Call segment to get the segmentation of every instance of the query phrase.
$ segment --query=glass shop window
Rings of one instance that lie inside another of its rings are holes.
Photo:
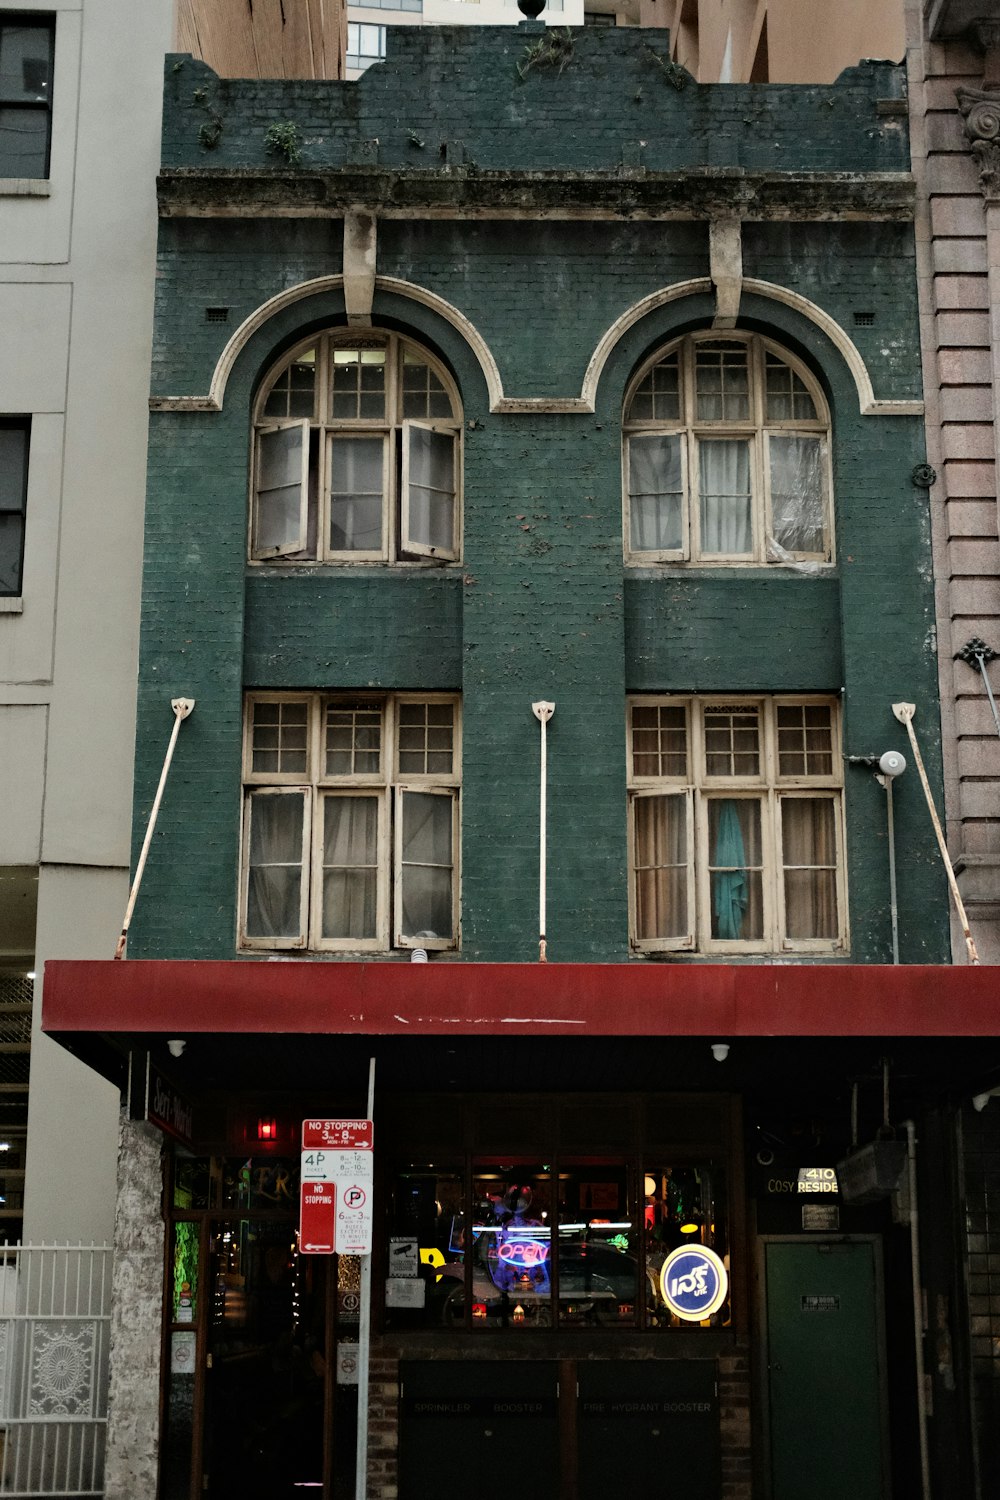
[[[548,1165],[523,1159],[505,1163],[473,1163],[473,1222],[471,1228],[472,1282],[472,1328],[488,1332],[546,1326],[552,1324],[552,1171]]]
[[[558,1182],[559,1203],[557,1261],[559,1318],[562,1325],[635,1326],[639,1283],[638,1236],[630,1204],[626,1164],[583,1158],[559,1163]]]
[[[647,1281],[647,1328],[664,1328],[680,1326],[681,1321],[666,1304],[661,1283],[661,1270],[670,1253],[683,1246],[702,1246],[715,1251],[729,1270],[729,1242],[724,1175],[720,1167],[709,1165],[674,1165],[656,1161],[646,1164],[643,1175],[643,1226],[644,1256]],[[686,1326],[719,1326],[728,1324],[730,1313],[728,1299],[719,1310],[703,1321]]]
[[[385,1320],[388,1328],[434,1328],[462,1326],[464,1319],[464,1286],[467,1239],[463,1165],[456,1163],[418,1163],[399,1168],[390,1185]]]

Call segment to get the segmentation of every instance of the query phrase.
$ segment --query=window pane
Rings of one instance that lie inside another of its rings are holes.
[[[629,1208],[626,1164],[622,1161],[579,1161],[563,1158],[559,1162],[557,1258],[560,1323],[578,1326],[634,1327],[638,1292],[637,1234]]]
[[[0,512],[0,596],[16,596],[21,593],[22,581],[22,567],[24,532],[24,518],[20,515]]]
[[[383,477],[383,441],[381,437],[355,439],[334,439],[332,444],[330,522],[330,547],[332,551],[359,551],[380,552],[382,547]]]
[[[702,553],[735,556],[752,554],[753,548],[749,442],[742,440],[700,439],[698,446],[700,501],[700,545]]]
[[[633,771],[634,776],[660,776],[687,777],[687,712],[684,706],[653,705],[634,705],[631,714]]]
[[[452,434],[413,427],[408,430],[409,458],[409,535],[403,542],[411,541],[430,548],[451,551],[454,546],[455,480],[455,440]]]
[[[717,707],[707,705],[704,710],[705,772],[706,776],[757,776],[759,772],[759,710],[753,706],[731,708],[721,705]]]
[[[711,918],[712,938],[724,940],[756,940],[763,936],[761,809],[758,799],[709,799],[708,805]]]
[[[368,939],[377,937],[378,797],[347,797],[327,796],[324,800],[322,937],[332,939]]]
[[[302,428],[296,427],[258,434],[258,477],[256,531],[256,546],[258,551],[304,545],[301,519],[303,442],[306,434]]]
[[[833,771],[833,746],[831,712],[829,707],[824,705],[780,705],[776,713],[778,736],[779,771],[780,776],[831,776]]]
[[[819,437],[771,433],[768,438],[770,470],[772,526],[774,540],[788,552],[825,555],[826,549],[824,491],[824,441]]]
[[[695,347],[696,417],[698,421],[731,421],[748,419],[750,414],[749,391],[748,351],[746,344],[725,342],[699,342]]]
[[[813,400],[805,385],[791,367],[769,351],[765,359],[766,405],[766,421],[809,421],[818,419]]]
[[[642,940],[688,937],[691,929],[688,908],[688,876],[687,799],[684,793],[661,797],[636,797],[634,801],[634,839],[636,938]]]
[[[647,1326],[662,1328],[676,1326],[679,1321],[665,1304],[660,1293],[660,1268],[671,1251],[681,1246],[706,1246],[727,1260],[729,1250],[726,1196],[722,1168],[708,1164],[697,1166],[665,1163],[657,1159],[645,1164],[643,1175],[644,1205],[643,1215],[650,1294],[647,1309]],[[728,1302],[708,1320],[713,1327],[729,1321]]]
[[[392,1328],[425,1328],[432,1330],[464,1326],[464,1259],[468,1241],[463,1167],[459,1160],[443,1163],[436,1159],[434,1163],[416,1162],[403,1165],[389,1177],[390,1278],[405,1277],[406,1284],[401,1294],[386,1294],[385,1325]],[[414,1275],[408,1257],[395,1265],[393,1240],[416,1241],[419,1271]],[[423,1291],[412,1283],[423,1283]]]
[[[630,550],[635,551],[682,550],[684,543],[683,525],[682,438],[680,434],[657,435],[633,435],[629,440]]]
[[[402,414],[404,418],[420,419],[449,418],[453,416],[451,400],[441,380],[429,365],[412,352],[406,351],[403,356],[402,377],[403,407]]]
[[[836,893],[836,850],[835,803],[832,798],[810,798],[784,797],[781,801],[782,844],[784,868],[786,937],[792,940],[823,939],[835,940],[839,935]]]
[[[333,350],[332,394],[332,416],[334,420],[385,420],[385,370],[386,354],[384,349],[338,349]],[[361,27],[366,31],[378,31],[378,27]],[[351,66],[361,66],[356,60]]]
[[[264,416],[280,419],[313,417],[314,413],[316,350],[312,349],[300,355],[275,381],[265,401]]]
[[[403,792],[401,796],[402,836],[401,902],[400,931],[403,936],[450,938],[453,932],[452,868],[453,800],[450,795],[413,792]]]
[[[485,1163],[474,1165],[472,1245],[473,1269],[473,1297],[472,1324],[475,1331],[523,1331],[551,1324],[551,1172],[538,1163],[511,1163],[509,1159],[504,1166]]]
[[[252,771],[269,774],[278,773],[305,775],[307,768],[307,739],[308,705],[303,702],[258,702],[253,705],[253,719],[251,757]]]
[[[304,797],[300,793],[276,794],[250,793],[250,838],[246,930],[248,937],[295,938],[301,937],[302,851]]]
[[[452,704],[437,704],[404,702],[399,705],[398,715],[399,733],[398,764],[401,776],[432,774],[450,775],[453,769],[454,713]]]
[[[49,103],[51,89],[51,55],[52,29],[47,25],[33,25],[20,22],[0,23],[0,100],[9,103]]]
[[[679,356],[675,353],[662,360],[649,371],[635,391],[626,416],[626,422],[633,423],[651,421],[679,421],[681,416],[679,362]]]
[[[338,704],[328,704],[326,714],[325,771],[327,776],[357,775],[378,775],[381,765],[382,710],[380,705],[368,704]]]
[[[49,116],[46,108],[21,108],[17,109],[0,107],[0,177],[44,179],[47,172]]]

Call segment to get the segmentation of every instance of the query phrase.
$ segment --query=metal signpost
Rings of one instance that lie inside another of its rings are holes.
[[[303,1121],[300,1185],[300,1254],[355,1255],[361,1258],[361,1298],[357,1355],[358,1408],[356,1484],[357,1500],[365,1500],[367,1477],[368,1385],[371,1295],[371,1256],[373,1232],[373,1115],[375,1058],[369,1064],[368,1115],[366,1119],[311,1119]],[[327,1287],[328,1304],[337,1292],[332,1280]]]

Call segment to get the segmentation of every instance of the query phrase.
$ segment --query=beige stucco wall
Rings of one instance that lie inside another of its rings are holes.
[[[696,7],[699,56],[698,77],[700,82],[748,82],[765,24],[770,82],[832,83],[841,72],[866,57],[902,59],[905,46],[903,0],[840,0],[834,5],[822,0],[695,0],[671,0],[667,24],[679,37],[682,25],[690,31],[690,14]]]
[[[930,492],[933,525],[948,842],[982,962],[1000,963],[1000,742],[980,672],[956,656],[974,636],[1000,652],[1000,545],[998,541],[996,408],[1000,389],[1000,333],[989,312],[1000,300],[1000,201],[985,191],[956,96],[956,89],[983,90],[986,56],[967,34],[934,43],[927,38],[923,0],[907,0],[911,148],[916,186],[916,223],[928,458],[938,476]],[[952,936],[956,962],[966,962],[966,945],[957,925]],[[1000,692],[1000,669],[996,662],[986,667],[995,693]]]
[[[172,42],[173,0],[55,0],[44,8],[57,16],[50,179],[26,196],[0,187],[0,412],[32,415],[22,597],[0,611],[0,786],[17,792],[12,816],[0,820],[0,866],[39,864],[35,1005],[25,1195],[25,1238],[37,1240],[111,1239],[115,1195],[116,1091],[38,1032],[43,964],[51,956],[110,956],[127,894],[136,667],[155,234],[155,176],[158,163],[162,58]],[[0,0],[0,11],[24,10],[23,0]]]

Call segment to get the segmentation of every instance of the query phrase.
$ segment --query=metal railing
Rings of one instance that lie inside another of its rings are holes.
[[[107,1407],[112,1251],[108,1245],[13,1245],[0,1246],[0,1497],[101,1496],[103,1492]]]

